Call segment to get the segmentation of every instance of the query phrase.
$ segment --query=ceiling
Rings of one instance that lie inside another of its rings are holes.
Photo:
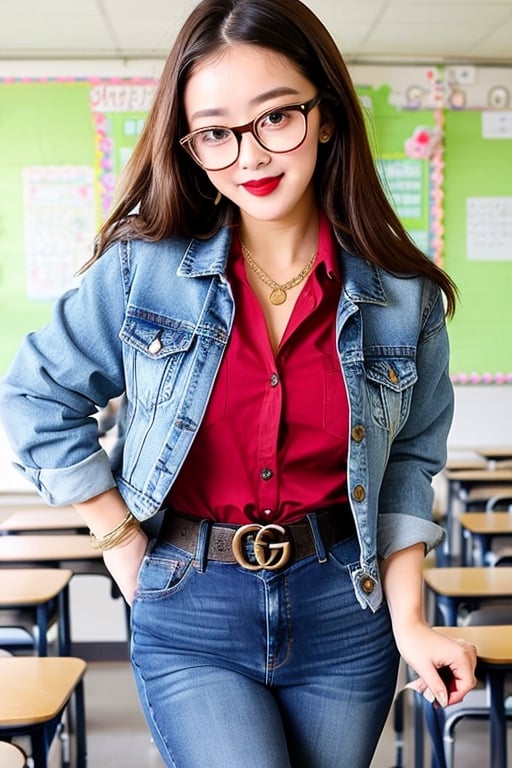
[[[512,64],[512,0],[340,0],[305,0],[307,5],[319,15],[333,34],[348,61],[357,62],[385,61],[390,62],[444,62],[465,61],[494,64]],[[195,0],[0,0],[0,59],[163,59],[186,15],[195,4]]]

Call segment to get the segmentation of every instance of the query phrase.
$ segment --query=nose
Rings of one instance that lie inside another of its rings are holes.
[[[267,164],[270,160],[270,153],[260,145],[251,132],[247,131],[242,133],[240,138],[239,155],[239,164],[244,168],[255,168],[259,166]]]

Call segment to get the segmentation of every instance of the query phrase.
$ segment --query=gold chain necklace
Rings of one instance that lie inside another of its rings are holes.
[[[295,277],[283,284],[279,284],[267,275],[259,265],[255,261],[252,255],[243,243],[241,243],[243,257],[263,283],[272,289],[269,296],[270,302],[274,305],[282,305],[287,299],[287,291],[301,283],[311,272],[316,258],[316,249],[309,261]]]

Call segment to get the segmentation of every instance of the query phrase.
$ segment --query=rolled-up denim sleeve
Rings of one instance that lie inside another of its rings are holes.
[[[82,501],[115,486],[107,455],[100,446],[96,414],[110,399],[124,392],[122,354],[119,332],[124,315],[125,298],[119,259],[114,245],[85,275],[79,288],[66,293],[56,303],[51,321],[43,328],[27,336],[22,342],[12,364],[0,383],[0,416],[9,441],[19,461],[17,467],[50,504],[64,504]]]
[[[417,350],[417,367],[418,377],[413,390],[408,418],[393,442],[379,497],[378,540],[378,553],[381,558],[386,558],[394,552],[417,543],[424,543],[426,553],[438,545],[443,539],[443,530],[432,519],[434,493],[432,486],[433,477],[443,469],[447,456],[447,439],[453,416],[454,402],[453,388],[449,374],[449,346],[442,299],[440,291],[430,287],[430,296]]]

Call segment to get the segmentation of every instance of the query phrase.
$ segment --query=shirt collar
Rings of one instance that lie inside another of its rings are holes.
[[[329,221],[323,210],[320,214],[318,248],[318,256],[316,266],[317,270],[322,264],[325,270],[325,274],[331,279],[341,282],[341,274],[339,262],[337,256],[337,244]]]

